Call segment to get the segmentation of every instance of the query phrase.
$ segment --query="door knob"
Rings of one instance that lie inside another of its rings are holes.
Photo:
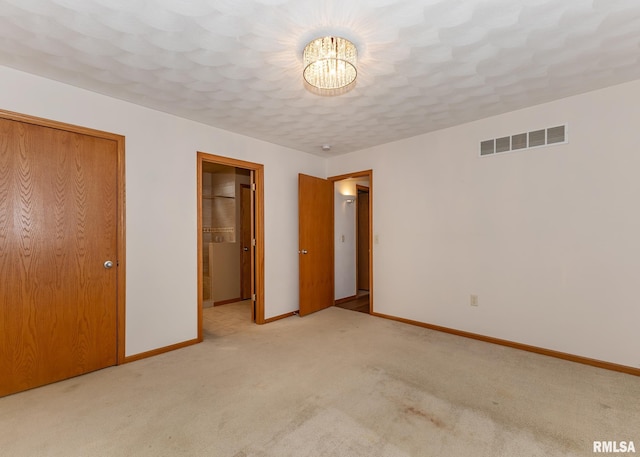
[[[306,254],[309,252],[306,250],[302,250],[301,252],[302,254]]]
[[[109,260],[108,260],[103,263],[105,269],[111,269],[113,266],[113,262]]]
[[[247,251],[250,249],[247,247],[243,247],[243,251]]]

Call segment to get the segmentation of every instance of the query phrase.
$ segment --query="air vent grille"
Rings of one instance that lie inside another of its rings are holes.
[[[547,129],[547,144],[564,143],[565,141],[565,126],[560,126]]]
[[[507,152],[511,150],[511,138],[509,137],[504,137],[496,139],[496,152],[498,153],[503,152]]]
[[[493,154],[495,150],[495,140],[489,140],[481,142],[481,150],[480,154],[483,155]]]
[[[531,148],[540,146],[544,146],[546,143],[546,131],[544,130],[539,130],[535,131],[529,132],[529,147]]]
[[[544,129],[535,130],[525,133],[521,133],[489,140],[482,141],[480,144],[480,156],[487,156],[509,152],[529,149],[558,144],[568,143],[567,132],[567,125],[561,125]]]
[[[525,133],[521,133],[523,134],[517,134],[512,136],[512,150],[526,149],[528,146],[527,138],[527,134]]]

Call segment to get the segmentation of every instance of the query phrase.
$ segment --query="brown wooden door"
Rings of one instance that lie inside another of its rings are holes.
[[[252,214],[252,192],[250,186],[242,185],[241,188],[241,297],[243,300],[251,298],[252,292]]]
[[[118,149],[116,141],[13,120],[0,119],[0,395],[5,395],[114,365],[117,359],[117,280],[117,165]],[[103,264],[109,259],[115,265],[108,270]]]
[[[299,288],[300,299],[299,308],[300,317],[334,305],[334,271],[333,267],[334,257],[333,230],[334,218],[333,195],[333,182],[327,180],[300,174],[299,179]]]
[[[369,290],[369,243],[370,245],[369,235],[370,231],[369,226],[369,192],[364,190],[358,189],[357,198],[357,282],[359,290]]]

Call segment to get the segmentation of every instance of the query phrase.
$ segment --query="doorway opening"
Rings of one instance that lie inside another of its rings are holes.
[[[372,216],[371,206],[372,184],[372,170],[329,178],[334,184],[334,204],[335,266],[334,270],[335,278],[335,305],[343,308],[371,314],[373,312],[372,289]]]
[[[246,309],[246,320],[260,324],[264,323],[264,268],[263,165],[198,152],[198,339],[203,339],[203,310],[215,306],[228,305],[237,314],[239,308]]]

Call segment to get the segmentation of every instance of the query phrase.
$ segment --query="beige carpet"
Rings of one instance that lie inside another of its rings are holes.
[[[590,367],[414,327],[335,307],[303,318],[293,317],[263,326],[250,325],[247,303],[205,309],[206,339],[204,343],[148,359],[105,370],[0,399],[0,456],[297,456],[450,456],[592,456],[594,440],[634,441],[640,447],[640,378]]]

